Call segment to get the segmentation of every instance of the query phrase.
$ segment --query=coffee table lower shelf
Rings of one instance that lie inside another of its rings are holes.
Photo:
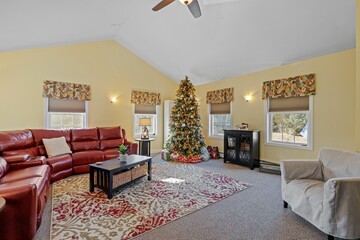
[[[123,185],[130,182],[143,176],[148,175],[148,180],[151,180],[151,158],[149,157],[136,155],[128,156],[127,162],[121,162],[117,159],[106,161],[100,165],[94,164],[89,164],[90,170],[90,192],[94,192],[94,187],[101,189],[107,193],[108,199],[110,199],[113,197],[113,193],[117,191]]]

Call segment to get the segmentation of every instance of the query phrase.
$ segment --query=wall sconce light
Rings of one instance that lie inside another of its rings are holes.
[[[248,102],[252,99],[252,96],[251,95],[248,95],[244,96],[244,97],[247,103]]]
[[[110,103],[115,103],[116,102],[118,97],[111,97],[110,99]]]

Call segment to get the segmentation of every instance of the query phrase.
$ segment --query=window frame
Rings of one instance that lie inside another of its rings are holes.
[[[153,136],[153,134],[149,132],[149,137],[152,138],[156,139],[158,137],[159,133],[158,129],[159,121],[159,106],[161,105],[156,105],[156,114],[141,114],[135,113],[135,102],[132,107],[133,107],[133,120],[132,118],[133,126],[133,138],[136,139],[141,137],[141,132],[140,134],[136,134],[136,115],[150,115],[155,117],[155,121],[154,130],[155,134]]]
[[[264,113],[265,117],[265,129],[264,133],[265,139],[264,144],[267,145],[274,146],[291,148],[307,150],[313,150],[313,127],[314,129],[313,120],[313,97],[311,94],[309,97],[309,110],[307,111],[285,111],[273,112],[269,112],[270,100],[271,99],[266,99],[265,104],[265,109]],[[271,135],[272,125],[272,115],[273,113],[282,114],[300,113],[304,113],[308,114],[308,130],[307,134],[308,138],[307,137],[308,142],[307,145],[302,144],[298,143],[283,142],[279,141],[272,141],[271,139],[272,133]]]
[[[50,115],[53,114],[84,114],[85,118],[84,116],[83,128],[87,128],[88,127],[89,117],[89,101],[85,101],[85,113],[64,112],[50,112],[48,111],[49,103],[49,99],[51,98],[44,98],[44,129],[52,129],[54,128],[50,128]]]
[[[224,138],[224,134],[213,134],[213,116],[216,115],[230,115],[230,129],[232,125],[233,116],[232,118],[232,102],[230,102],[230,114],[211,114],[211,103],[208,104],[208,137],[213,138]]]

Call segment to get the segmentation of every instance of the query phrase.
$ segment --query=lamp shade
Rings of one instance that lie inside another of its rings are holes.
[[[140,118],[139,121],[139,126],[151,126],[151,119],[149,118]]]

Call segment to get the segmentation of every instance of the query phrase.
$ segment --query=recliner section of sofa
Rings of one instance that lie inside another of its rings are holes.
[[[41,223],[43,213],[48,196],[50,185],[50,170],[49,166],[45,165],[34,166],[22,165],[24,168],[17,169],[13,170],[6,160],[0,157],[0,195],[6,200],[6,204],[4,208],[0,213],[0,230],[2,239],[32,239]]]

